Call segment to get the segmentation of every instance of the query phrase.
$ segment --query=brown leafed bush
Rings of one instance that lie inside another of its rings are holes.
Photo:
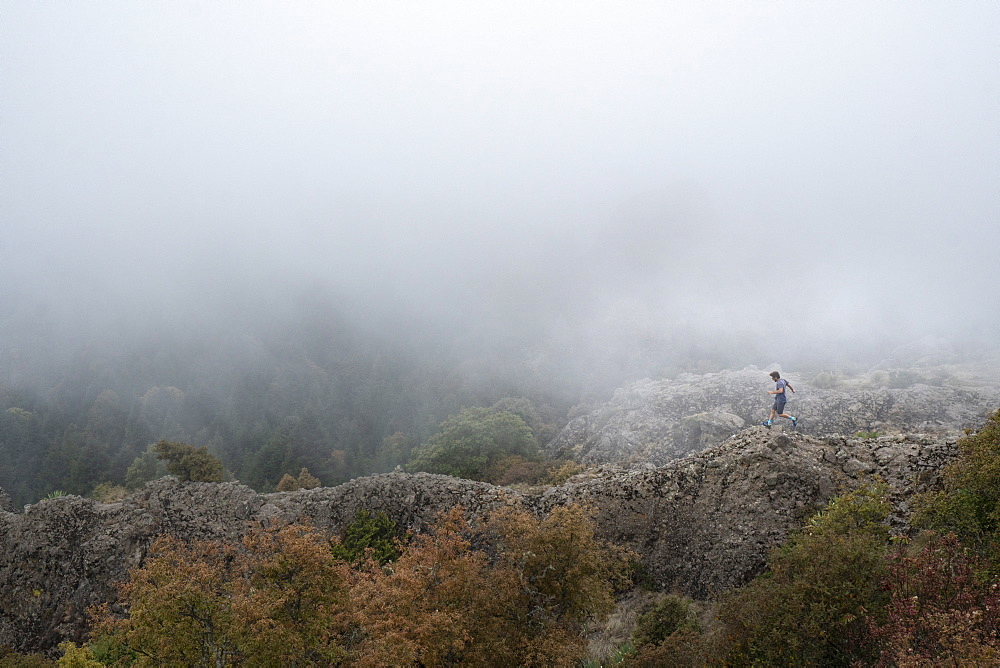
[[[953,534],[929,537],[929,542],[912,557],[901,551],[892,556],[884,585],[890,594],[886,619],[869,619],[871,638],[881,649],[880,666],[964,665],[999,665],[1000,661],[1000,584],[990,573],[985,562],[965,549]]]
[[[355,622],[364,637],[352,651],[360,665],[512,665],[573,666],[585,655],[585,643],[580,633],[585,618],[606,615],[613,607],[613,585],[623,576],[629,555],[596,539],[586,514],[580,508],[561,508],[543,520],[515,509],[498,512],[480,527],[471,528],[458,508],[445,515],[430,534],[417,536],[403,555],[388,568],[373,567],[360,575],[352,588]]]
[[[119,592],[125,615],[117,614],[107,605],[94,611],[96,632],[122,653],[134,659],[137,665],[238,665],[256,661],[258,665],[328,665],[344,656],[339,641],[342,613],[346,599],[346,567],[333,559],[326,538],[308,526],[294,525],[253,533],[236,546],[216,541],[185,542],[171,537],[162,537],[154,543],[146,564],[133,570]]]
[[[128,490],[123,486],[119,485],[115,485],[109,482],[104,482],[97,485],[90,494],[91,498],[100,503],[114,503],[123,500],[128,494]]]
[[[299,473],[298,477],[293,477],[289,474],[284,474],[276,487],[276,491],[283,492],[315,488],[321,486],[321,481],[310,473],[307,468],[302,468]]]
[[[596,539],[588,515],[578,507],[559,508],[543,519],[522,511],[503,510],[473,528],[458,507],[443,517],[428,534],[418,535],[393,562],[379,561],[371,550],[367,563],[352,570],[325,536],[308,526],[293,525],[254,532],[236,544],[213,541],[186,542],[168,536],[157,539],[144,566],[131,570],[115,608],[105,605],[94,612],[96,637],[91,649],[115,665],[477,665],[574,666],[584,656],[583,623],[592,617],[603,617],[613,606],[613,588],[623,580],[630,554]]]

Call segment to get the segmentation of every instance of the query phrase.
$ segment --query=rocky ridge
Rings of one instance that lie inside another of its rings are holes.
[[[154,537],[166,533],[188,539],[236,539],[256,526],[305,519],[334,533],[342,529],[360,508],[385,512],[401,526],[419,531],[443,511],[460,504],[476,517],[508,503],[542,513],[565,503],[580,502],[592,506],[600,535],[637,551],[650,578],[659,586],[703,598],[743,583],[762,569],[768,551],[832,496],[878,474],[893,487],[896,529],[904,529],[911,494],[935,485],[939,468],[955,454],[955,439],[937,434],[903,435],[867,440],[815,436],[754,426],[713,447],[662,466],[607,466],[572,479],[562,486],[525,492],[439,475],[391,473],[358,479],[337,487],[261,495],[240,484],[180,483],[168,477],[154,482],[119,503],[103,504],[73,496],[46,500],[28,507],[21,514],[0,511],[0,643],[22,651],[47,650],[65,639],[80,640],[85,626],[85,608],[114,597],[114,583],[124,577],[129,568],[141,564]]]
[[[568,457],[584,464],[660,465],[718,444],[767,417],[773,397],[765,393],[775,387],[767,372],[781,368],[776,365],[763,369],[752,366],[739,370],[699,375],[685,374],[669,380],[644,380],[618,390],[606,404],[573,419],[548,445],[545,453],[551,457]],[[952,436],[967,426],[979,424],[1000,405],[1000,383],[960,374],[954,368],[938,366],[915,370],[882,369],[849,379],[827,374],[805,377],[794,374],[785,375],[797,392],[790,395],[789,410],[799,418],[798,431],[815,436],[875,431],[882,434],[929,433]]]

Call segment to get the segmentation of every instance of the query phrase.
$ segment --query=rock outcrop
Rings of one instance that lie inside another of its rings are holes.
[[[129,568],[141,564],[154,537],[166,533],[188,539],[235,540],[254,526],[305,519],[332,532],[340,531],[359,509],[383,510],[401,526],[421,530],[440,513],[459,504],[476,516],[504,504],[515,504],[541,513],[565,503],[581,502],[593,507],[600,535],[637,551],[650,578],[660,586],[701,598],[743,583],[763,568],[768,550],[837,492],[856,485],[870,474],[882,475],[894,489],[897,525],[904,526],[909,496],[935,483],[937,470],[955,454],[955,440],[929,436],[899,436],[869,440],[829,439],[758,427],[746,429],[724,443],[660,467],[649,464],[639,467],[608,466],[572,479],[562,486],[527,493],[441,475],[391,473],[358,479],[337,487],[262,495],[240,484],[180,483],[167,477],[118,503],[102,504],[74,496],[46,500],[28,507],[23,514],[0,512],[0,640],[20,651],[47,650],[66,639],[81,640],[87,606],[114,598],[114,583],[125,576]]]
[[[9,494],[2,488],[0,488],[0,512],[14,512],[15,508],[12,500]]]
[[[765,393],[774,387],[765,369],[751,368],[701,375],[684,374],[673,380],[644,380],[617,391],[607,404],[573,419],[548,445],[545,453],[551,457],[568,457],[585,464],[663,464],[715,445],[767,417],[773,397]],[[1000,405],[1000,384],[949,378],[949,370],[934,368],[920,371],[881,370],[850,379],[787,376],[797,391],[790,395],[789,410],[799,418],[798,431],[811,435],[853,434],[859,431],[876,431],[883,434],[932,432],[951,435],[970,425],[979,424]]]
[[[926,435],[897,436],[863,440],[835,437],[819,438],[753,426],[723,444],[661,467],[604,467],[595,474],[582,475],[557,488],[546,491],[540,498],[542,509],[574,501],[586,503],[597,511],[597,522],[604,538],[629,546],[640,554],[646,571],[657,586],[701,599],[740,585],[762,570],[769,549],[780,543],[811,514],[833,497],[877,476],[891,485],[894,508],[892,522],[897,532],[906,530],[911,496],[938,484],[940,468],[956,455],[956,440]]]

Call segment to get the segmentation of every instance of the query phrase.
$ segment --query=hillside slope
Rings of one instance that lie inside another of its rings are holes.
[[[21,651],[50,649],[63,639],[81,639],[87,606],[113,598],[113,585],[131,567],[142,563],[154,537],[166,533],[188,539],[235,539],[258,525],[307,519],[334,532],[344,527],[358,509],[383,510],[401,526],[419,530],[439,513],[459,503],[475,516],[507,503],[544,512],[564,503],[581,502],[593,507],[600,535],[633,548],[641,557],[647,574],[658,586],[701,598],[743,583],[763,568],[769,547],[779,543],[810,513],[843,489],[851,488],[871,474],[881,475],[893,486],[897,524],[905,521],[910,495],[935,483],[937,470],[955,454],[955,440],[938,436],[902,435],[871,440],[824,438],[754,426],[717,446],[660,467],[625,468],[610,465],[556,487],[528,493],[437,475],[392,473],[357,479],[338,487],[262,495],[241,484],[180,483],[165,477],[119,503],[101,504],[78,497],[56,498],[28,506],[23,514],[0,512],[0,640]]]

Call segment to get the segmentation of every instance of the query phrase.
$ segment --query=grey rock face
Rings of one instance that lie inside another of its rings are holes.
[[[743,583],[763,568],[768,550],[835,494],[861,483],[867,471],[881,475],[893,486],[897,507],[896,524],[903,527],[909,495],[935,483],[937,469],[955,454],[954,440],[913,436],[864,441],[815,437],[759,427],[747,429],[722,444],[661,467],[649,465],[641,469],[612,466],[571,479],[564,486],[528,493],[438,475],[393,473],[357,479],[341,486],[263,495],[239,484],[179,483],[169,478],[157,481],[119,503],[100,504],[76,496],[63,497],[28,506],[24,514],[0,513],[0,642],[25,652],[49,649],[64,639],[82,640],[87,606],[114,598],[114,583],[124,578],[129,568],[143,563],[154,537],[165,533],[188,539],[235,540],[257,526],[305,519],[332,532],[340,531],[360,508],[385,512],[401,526],[419,531],[441,513],[458,504],[477,516],[508,503],[544,513],[559,505],[580,501],[593,508],[600,536],[630,547],[639,554],[650,577],[661,586],[701,598]]]
[[[591,413],[575,418],[545,448],[549,457],[568,457],[587,465],[652,463],[660,465],[720,443],[736,433],[767,418],[774,396],[766,393],[774,387],[767,370],[749,367],[739,371],[729,371],[698,376],[687,374],[672,380],[645,380],[617,391],[610,401]],[[788,411],[799,419],[797,430],[810,435],[851,434],[864,430],[885,433],[922,432],[949,433],[980,423],[1000,405],[1000,386],[993,384],[931,386],[919,383],[900,388],[877,385],[895,377],[887,372],[877,372],[853,381],[853,385],[842,389],[819,388],[793,374],[788,377],[796,392],[789,395]],[[788,421],[779,420],[776,429],[792,428]]]
[[[15,509],[11,498],[7,492],[4,489],[0,488],[0,512],[14,512]]]
[[[918,436],[864,441],[814,437],[756,427],[744,431],[723,444],[661,467],[641,469],[607,466],[589,480],[583,475],[543,494],[539,500],[543,509],[573,501],[584,502],[597,510],[597,521],[603,536],[638,551],[648,574],[659,586],[701,599],[742,584],[762,570],[770,548],[784,541],[788,533],[833,497],[879,475],[887,481],[892,489],[895,511],[892,521],[897,530],[905,529],[909,497],[938,483],[938,470],[956,454],[955,440]]]

